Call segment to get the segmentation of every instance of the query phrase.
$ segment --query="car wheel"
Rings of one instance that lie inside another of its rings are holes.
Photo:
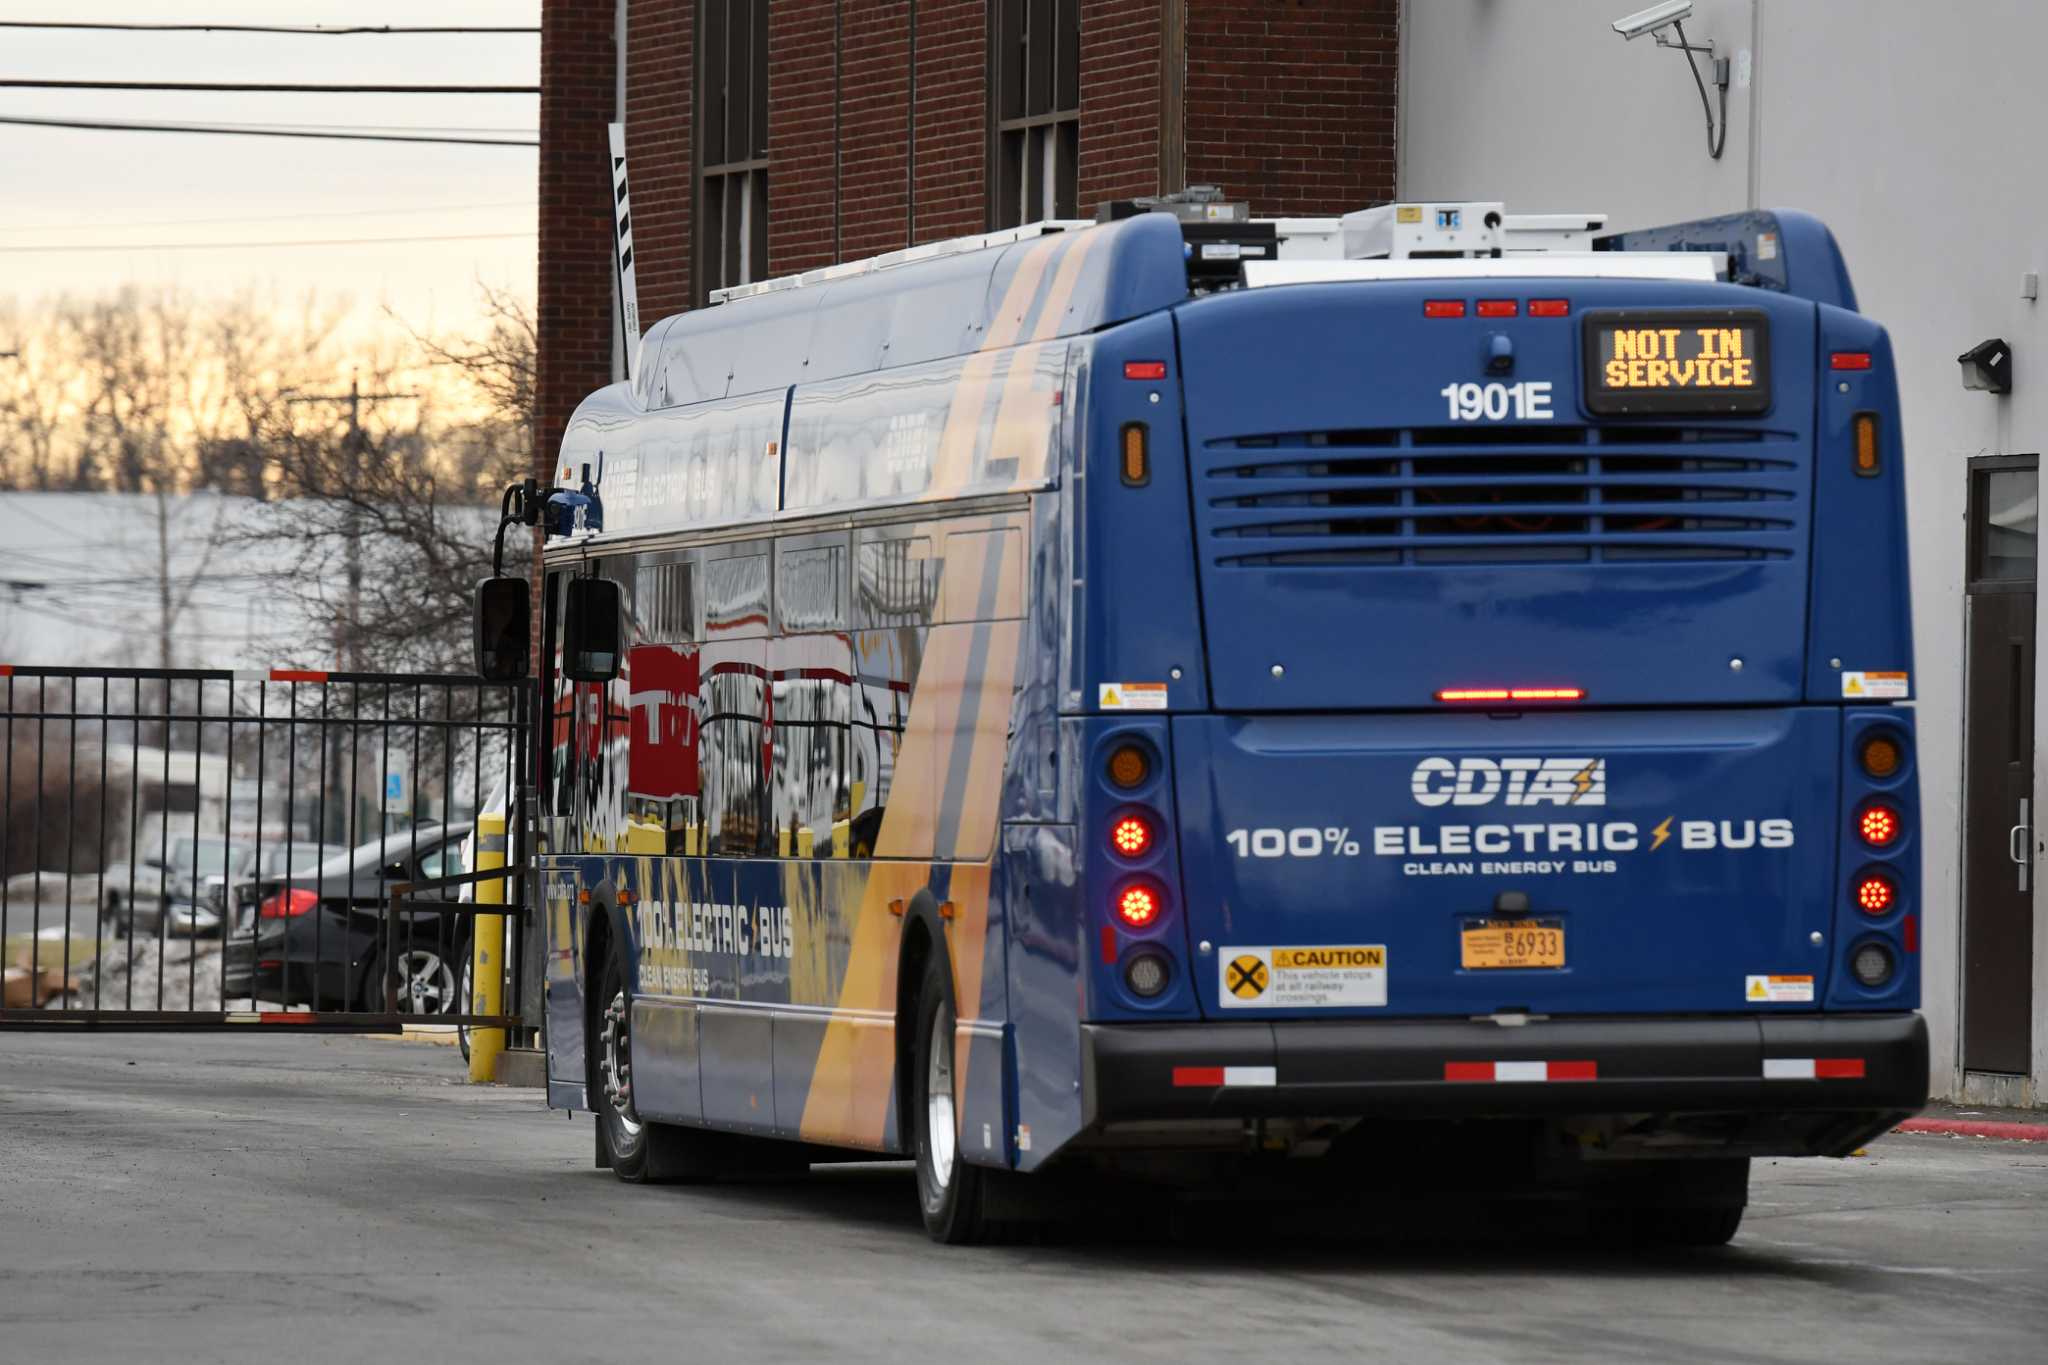
[[[401,1014],[432,1015],[450,1013],[455,1008],[458,990],[455,967],[448,954],[437,947],[410,947],[391,952],[388,972],[395,991],[397,1012]],[[383,1007],[383,994],[375,990],[377,964],[373,963],[369,979],[372,984],[367,1005],[373,1011]]]

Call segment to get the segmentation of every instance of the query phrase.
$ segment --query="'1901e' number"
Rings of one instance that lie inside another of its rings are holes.
[[[1503,421],[1511,416],[1516,420],[1550,420],[1554,416],[1551,406],[1552,383],[1548,381],[1525,381],[1512,384],[1494,383],[1481,384],[1471,382],[1447,385],[1438,392],[1447,401],[1449,420],[1454,421]]]

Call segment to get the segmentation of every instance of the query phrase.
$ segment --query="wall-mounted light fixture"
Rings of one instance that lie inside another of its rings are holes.
[[[1966,390],[2005,394],[2011,393],[2012,366],[2011,349],[2003,339],[1993,338],[1980,343],[1959,356],[1963,386]]]
[[[1682,51],[1694,76],[1706,117],[1708,146],[1711,158],[1719,160],[1725,147],[1730,64],[1728,59],[1715,57],[1715,44],[1691,45],[1686,40],[1681,22],[1693,12],[1693,0],[1665,0],[1659,3],[1615,21],[1612,28],[1629,41],[1650,34],[1657,46]],[[1704,54],[1711,63],[1719,98],[1719,114],[1717,118],[1694,54]]]

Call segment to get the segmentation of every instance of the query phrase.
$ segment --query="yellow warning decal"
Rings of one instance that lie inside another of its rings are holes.
[[[1845,670],[1841,675],[1842,696],[1847,699],[1904,700],[1910,695],[1910,675],[1903,671],[1871,671]]]
[[[1745,977],[1745,1001],[1768,1003],[1811,1003],[1815,997],[1814,977],[1810,975],[1750,975]]]
[[[1311,1009],[1384,1007],[1387,1003],[1387,952],[1384,945],[1263,946],[1259,947],[1224,947],[1218,954],[1220,1004],[1227,1008]]]
[[[1168,710],[1167,684],[1161,682],[1114,682],[1098,684],[1098,707],[1103,710]]]
[[[1397,205],[1396,218],[1398,223],[1420,223],[1422,219],[1422,210],[1420,205]]]

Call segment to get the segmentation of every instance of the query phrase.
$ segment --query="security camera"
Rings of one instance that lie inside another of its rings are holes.
[[[1615,31],[1628,40],[1656,33],[1691,16],[1693,8],[1692,0],[1666,0],[1616,21],[1611,25]]]

